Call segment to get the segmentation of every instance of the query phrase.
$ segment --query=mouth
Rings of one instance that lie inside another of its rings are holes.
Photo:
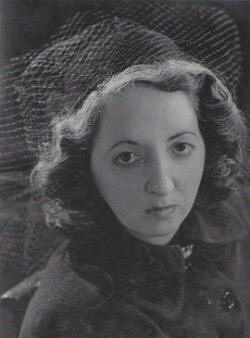
[[[156,217],[165,219],[166,218],[167,218],[176,210],[177,206],[178,205],[169,205],[165,206],[156,206],[145,210],[145,211],[148,215]]]

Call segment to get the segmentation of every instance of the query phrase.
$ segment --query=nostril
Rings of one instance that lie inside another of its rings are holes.
[[[151,194],[155,194],[155,192],[151,189],[150,184],[150,183],[148,180],[145,185],[145,190],[146,192]]]
[[[167,157],[165,151],[165,147],[164,150],[160,149],[152,156],[152,160],[148,169],[146,182],[145,185],[145,191],[155,195],[164,196],[168,194],[173,190],[175,186],[174,177],[175,167],[171,161],[171,159]]]

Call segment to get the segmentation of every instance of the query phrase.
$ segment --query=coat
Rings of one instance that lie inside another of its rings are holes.
[[[69,241],[64,242],[53,255],[49,261],[39,287],[29,304],[19,334],[20,338],[56,337],[103,338],[217,338],[250,337],[250,261],[249,212],[250,195],[248,189],[231,196],[214,215],[198,216],[199,221],[189,225],[184,232],[182,228],[172,241],[164,246],[156,246],[139,241],[124,231],[97,246],[89,246]]]

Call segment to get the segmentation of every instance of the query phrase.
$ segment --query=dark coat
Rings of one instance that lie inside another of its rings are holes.
[[[248,234],[249,222],[249,193],[243,192],[239,194],[234,194],[215,215],[203,217],[185,229],[181,229],[170,244],[160,247],[141,242],[124,232],[101,245],[88,247],[78,243],[66,242],[51,257],[40,285],[29,305],[21,329],[20,338],[50,337],[109,338],[213,338],[250,337],[250,238]],[[185,250],[187,245],[193,245],[193,253],[186,259]]]

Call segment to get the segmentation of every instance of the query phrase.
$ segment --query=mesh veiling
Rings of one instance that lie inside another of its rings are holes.
[[[34,157],[27,148],[26,140],[31,150],[37,150],[36,139],[41,135],[43,127],[47,126],[52,116],[61,112],[63,104],[57,94],[65,94],[65,90],[73,92],[75,85],[82,80],[77,77],[86,78],[86,82],[82,88],[81,100],[110,73],[119,72],[124,68],[143,59],[150,62],[148,58],[150,51],[156,56],[156,40],[160,39],[158,47],[159,53],[174,56],[171,40],[182,50],[219,74],[223,78],[230,89],[234,92],[239,79],[241,66],[241,56],[238,31],[233,21],[223,11],[216,8],[203,5],[185,6],[167,4],[163,1],[154,1],[150,2],[136,1],[129,6],[115,8],[111,11],[87,12],[79,13],[62,27],[58,31],[41,50],[32,52],[13,60],[4,72],[3,87],[2,94],[5,99],[2,103],[0,134],[0,157],[1,171],[18,170],[30,167],[34,162]],[[123,22],[119,18],[128,19],[145,26],[149,29],[164,34],[165,38],[151,32],[152,36],[148,33],[138,37],[140,28],[135,25]],[[79,64],[84,74],[74,74],[72,67],[76,69]],[[108,70],[111,59],[117,65]],[[124,48],[116,48],[119,43],[124,44]],[[77,75],[72,84],[67,82]],[[114,52],[120,55],[115,60]],[[131,59],[132,53],[136,53],[135,58]],[[74,101],[69,96],[68,101]]]
[[[0,224],[0,275],[2,262],[20,262],[25,268],[25,273],[32,271],[46,260],[56,241],[43,224],[44,219],[38,202],[30,202],[27,179],[30,169],[37,159],[39,143],[49,140],[50,136],[49,124],[54,115],[68,114],[77,109],[87,95],[100,83],[108,77],[134,64],[154,62],[169,58],[190,56],[213,70],[220,76],[234,94],[239,80],[241,65],[241,55],[238,31],[234,23],[228,15],[217,8],[204,5],[171,5],[161,1],[144,2],[139,0],[133,2],[128,6],[114,8],[108,11],[91,11],[79,13],[58,30],[44,47],[12,60],[1,72],[1,93],[2,99],[0,117],[0,170],[2,174],[0,184],[2,204]],[[16,210],[16,204],[21,210],[15,215],[11,216],[11,209]],[[8,235],[11,240],[6,242]]]

